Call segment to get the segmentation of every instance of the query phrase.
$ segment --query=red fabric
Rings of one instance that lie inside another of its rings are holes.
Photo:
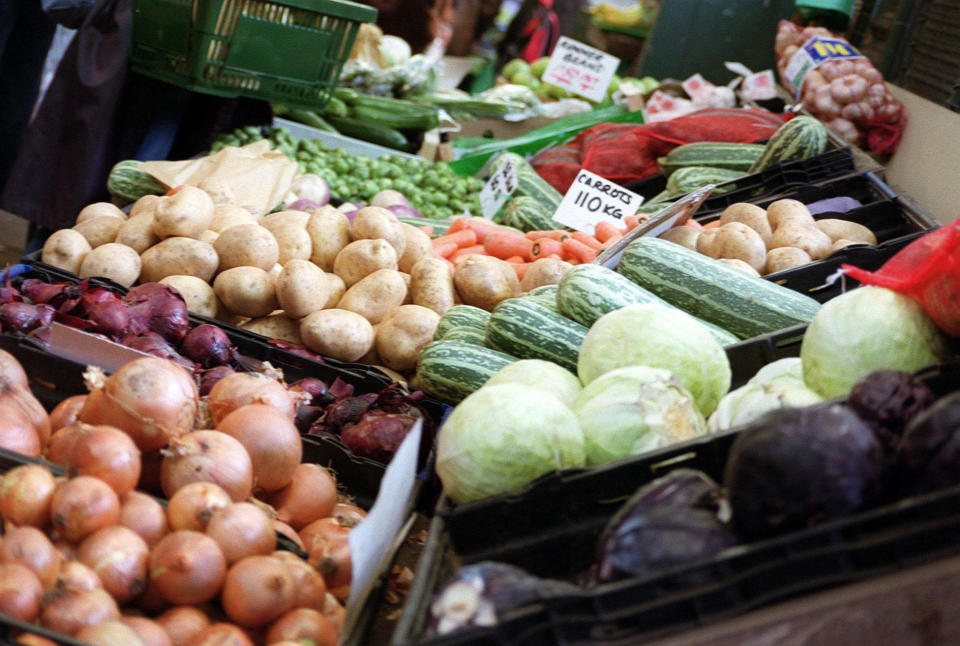
[[[843,272],[864,284],[884,287],[910,296],[919,301],[933,321],[945,332],[953,336],[960,337],[960,217],[954,222],[922,236],[908,245],[891,258],[877,272],[869,272],[846,264],[842,265]]]

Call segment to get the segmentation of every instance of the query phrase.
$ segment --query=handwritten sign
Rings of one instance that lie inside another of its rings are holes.
[[[495,170],[482,189],[479,197],[483,216],[488,219],[493,218],[506,200],[517,188],[516,168],[510,159],[498,160],[494,164]]]
[[[800,96],[804,79],[807,73],[826,62],[834,60],[847,60],[865,58],[856,49],[845,40],[840,38],[832,38],[814,37],[805,43],[791,58],[784,73],[784,78],[795,90],[795,99]]]
[[[634,215],[643,202],[643,197],[582,168],[563,198],[553,218],[558,222],[574,229],[593,235],[595,226],[598,222],[606,221],[621,229],[625,227],[623,220],[626,216]]]
[[[595,102],[601,101],[606,97],[608,86],[620,63],[619,59],[600,50],[563,36],[558,40],[542,77],[543,81],[556,85]]]

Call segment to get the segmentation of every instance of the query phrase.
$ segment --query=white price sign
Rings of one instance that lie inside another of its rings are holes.
[[[542,76],[543,81],[556,85],[595,102],[600,102],[606,97],[608,86],[620,63],[619,59],[600,50],[563,36],[558,41],[552,53],[548,64]]]
[[[483,216],[488,219],[493,218],[505,201],[517,188],[516,168],[510,159],[505,159],[497,165],[497,170],[493,173],[482,189],[479,197]]]
[[[557,222],[580,231],[593,235],[596,223],[606,221],[621,229],[625,227],[623,220],[626,216],[634,215],[643,202],[643,197],[582,168],[563,198],[553,217]]]

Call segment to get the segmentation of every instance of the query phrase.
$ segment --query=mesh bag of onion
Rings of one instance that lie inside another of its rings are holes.
[[[908,121],[903,106],[889,91],[880,73],[871,62],[844,39],[821,27],[801,27],[787,20],[780,20],[775,41],[776,61],[782,84],[804,108],[829,126],[850,143],[866,148],[879,155],[890,155],[895,151]]]

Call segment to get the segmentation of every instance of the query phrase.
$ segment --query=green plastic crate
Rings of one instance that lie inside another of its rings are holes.
[[[134,71],[194,91],[228,97],[247,96],[313,110],[321,109],[326,105],[356,38],[361,23],[375,21],[378,12],[372,7],[344,0],[133,0],[133,43],[130,65]]]

